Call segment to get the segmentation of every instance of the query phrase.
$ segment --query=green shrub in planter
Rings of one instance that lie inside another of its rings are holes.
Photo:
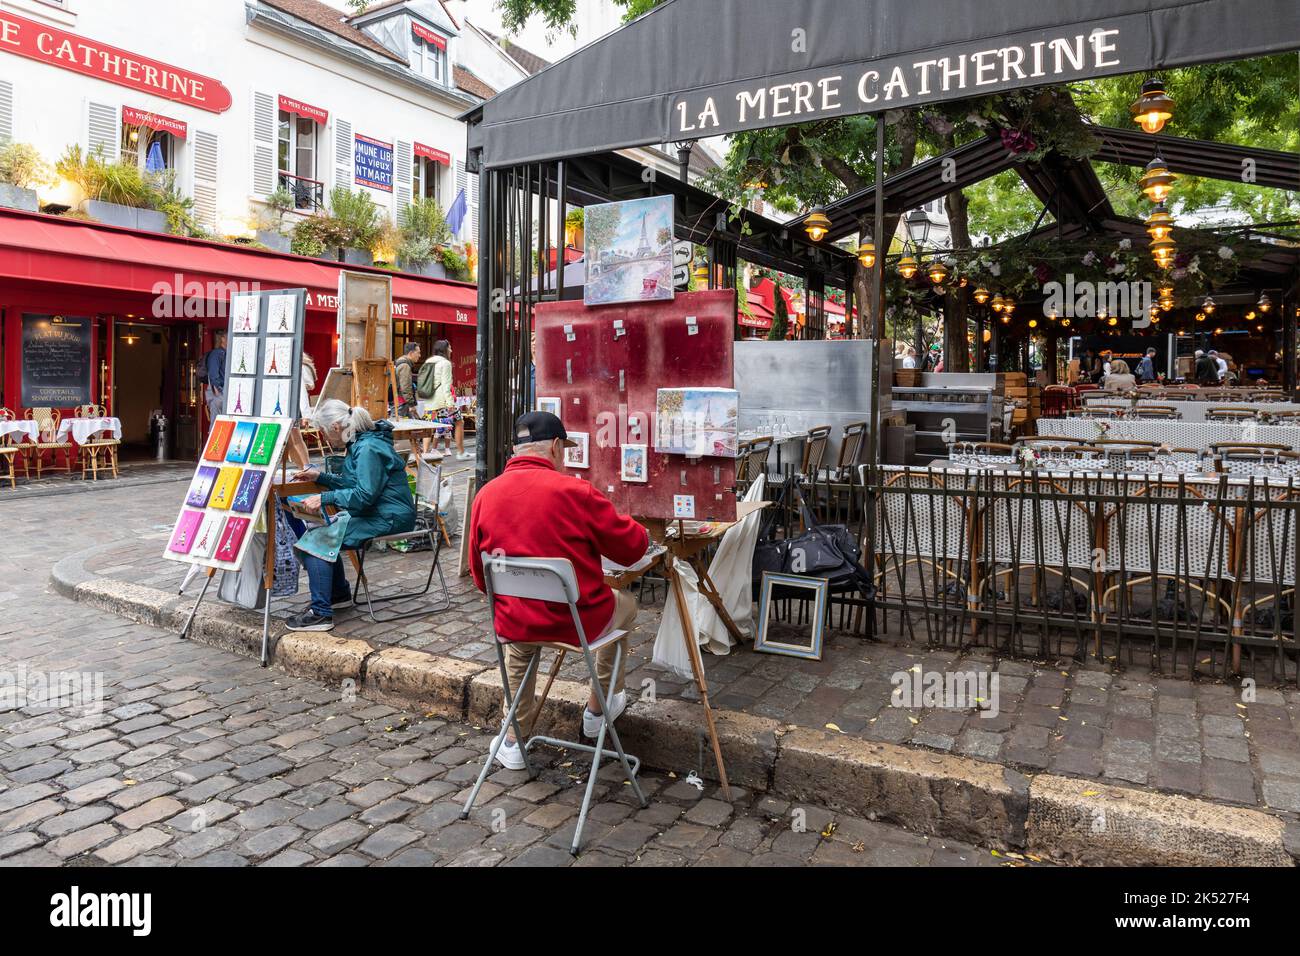
[[[369,250],[378,238],[380,231],[380,212],[372,198],[366,192],[353,192],[345,187],[337,186],[330,191],[329,205],[333,219],[338,223],[342,237],[341,246],[362,250]]]
[[[29,189],[50,182],[53,171],[31,144],[10,142],[0,146],[0,183],[10,184],[22,189]]]
[[[313,257],[335,257],[340,247],[346,245],[343,227],[333,216],[310,216],[297,223],[292,232],[290,251],[296,254]]]

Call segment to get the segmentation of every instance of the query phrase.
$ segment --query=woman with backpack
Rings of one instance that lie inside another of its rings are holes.
[[[417,384],[417,396],[421,415],[438,423],[454,426],[454,439],[457,451],[456,460],[469,460],[474,456],[464,450],[464,424],[462,416],[456,405],[453,381],[452,347],[448,340],[438,340],[434,345],[432,354],[421,367]],[[435,447],[440,448],[444,439],[440,436],[435,442]]]

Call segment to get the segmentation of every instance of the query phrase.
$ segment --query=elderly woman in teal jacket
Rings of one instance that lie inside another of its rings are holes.
[[[414,529],[415,507],[402,457],[394,449],[392,425],[385,421],[375,422],[365,408],[351,408],[341,400],[320,401],[314,412],[315,424],[332,447],[346,446],[347,452],[342,468],[338,474],[326,474],[313,467],[297,474],[295,480],[314,481],[329,490],[301,501],[309,511],[332,505],[348,516],[339,551],[356,548],[372,538]],[[287,628],[301,631],[327,631],[333,628],[333,611],[350,606],[353,600],[340,557],[332,563],[299,547],[297,555],[308,575],[311,594],[311,608],[289,619]]]

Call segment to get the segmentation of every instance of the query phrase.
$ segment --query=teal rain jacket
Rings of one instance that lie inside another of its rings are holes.
[[[373,430],[362,433],[350,444],[340,473],[335,475],[322,473],[317,480],[329,490],[322,494],[322,504],[334,506],[348,512],[350,519],[342,547],[351,550],[370,538],[413,530],[415,521],[415,507],[402,457],[394,449],[392,425],[386,421],[379,421]]]

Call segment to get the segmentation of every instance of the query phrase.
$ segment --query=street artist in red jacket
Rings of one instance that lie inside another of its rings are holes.
[[[589,643],[614,629],[630,630],[637,614],[637,602],[629,593],[613,590],[604,583],[601,555],[621,565],[632,565],[646,553],[650,540],[645,527],[619,512],[590,482],[562,472],[565,449],[574,446],[558,416],[545,412],[530,412],[517,419],[514,454],[501,475],[484,485],[474,500],[470,525],[469,551],[475,585],[485,591],[482,553],[513,557],[566,558],[572,561],[579,589],[578,612]],[[531,728],[537,708],[534,670],[527,684],[520,686],[529,664],[540,649],[535,642],[560,642],[579,646],[568,605],[497,596],[494,626],[499,637],[510,642],[505,647],[506,668],[512,694],[521,695],[517,716],[520,728]],[[626,638],[610,643],[597,654],[597,676],[608,693],[611,680],[616,691],[609,720],[615,720],[627,706],[622,673],[613,674],[617,646],[626,644]],[[496,757],[507,769],[522,769],[525,761],[510,729]],[[603,703],[593,687],[583,721],[586,736],[597,736]]]

